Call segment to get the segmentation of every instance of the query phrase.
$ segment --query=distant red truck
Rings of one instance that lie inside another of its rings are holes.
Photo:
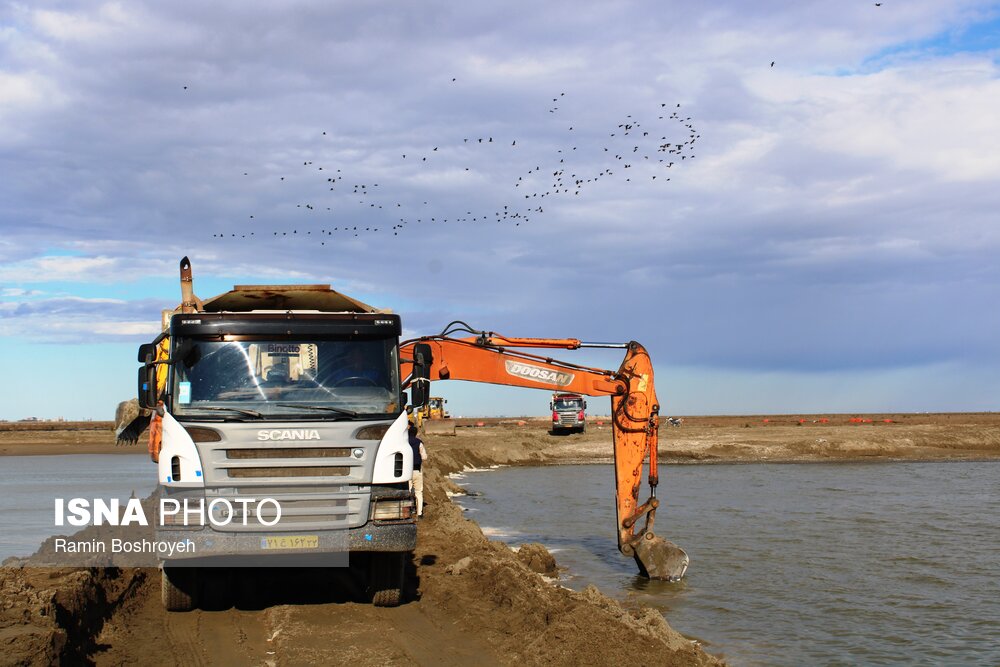
[[[586,429],[586,412],[587,404],[583,395],[571,393],[553,393],[549,408],[552,412],[552,433],[570,433],[574,432],[581,433]]]

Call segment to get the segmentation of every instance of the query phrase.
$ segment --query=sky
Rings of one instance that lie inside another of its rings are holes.
[[[743,2],[341,2],[301,0],[290,2],[0,2],[0,418],[110,419],[116,403],[135,394],[137,345],[158,333],[160,310],[178,305],[178,260],[190,256],[197,294],[205,299],[241,283],[321,283],[403,316],[405,336],[439,333],[452,319],[508,335],[643,343],[652,354],[663,415],[996,410],[1000,407],[1000,113],[1000,4],[970,0]],[[435,386],[456,415],[536,415],[548,409],[544,392],[452,382]],[[565,352],[560,359],[617,369],[620,352]]]

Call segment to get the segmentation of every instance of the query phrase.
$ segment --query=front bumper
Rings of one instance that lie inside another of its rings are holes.
[[[216,531],[209,527],[193,529],[157,530],[154,539],[179,544],[169,555],[160,556],[162,560],[169,560],[172,565],[245,566],[346,566],[349,552],[409,552],[415,550],[417,530],[415,522],[381,522],[371,521],[362,527],[339,530],[286,532],[249,532],[231,533]]]
[[[155,539],[184,545],[184,548],[176,548],[160,558],[176,564],[219,566],[347,566],[349,552],[412,552],[416,547],[417,528],[415,518],[392,520],[369,519],[363,526],[330,528],[305,527],[283,530],[219,531],[208,525],[189,528],[155,528]],[[370,488],[371,500],[375,502],[388,499],[413,499],[410,490],[375,485]]]

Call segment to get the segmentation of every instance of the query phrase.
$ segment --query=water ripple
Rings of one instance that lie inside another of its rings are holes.
[[[996,574],[1000,569],[1000,463],[897,463],[829,465],[677,466],[660,473],[669,482],[665,507],[657,517],[657,532],[686,548],[693,563],[681,585],[637,578],[632,561],[615,552],[613,478],[609,467],[592,465],[509,469],[467,476],[469,486],[485,493],[483,497],[464,499],[462,503],[483,509],[479,517],[489,525],[532,533],[530,538],[560,549],[558,561],[574,574],[567,584],[577,589],[594,582],[607,593],[632,596],[665,612],[675,629],[708,642],[708,648],[736,665],[864,664],[877,665],[1000,664],[1000,585]],[[556,495],[574,512],[542,512]]]

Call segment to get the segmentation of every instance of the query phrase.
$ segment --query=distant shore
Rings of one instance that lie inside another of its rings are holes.
[[[135,447],[119,447],[115,446],[114,423],[110,421],[84,421],[78,422],[36,421],[0,422],[0,456],[11,455],[56,455],[79,454],[134,454],[145,450],[145,446]]]
[[[923,413],[915,414],[866,414],[699,416],[683,417],[680,426],[672,426],[662,418],[659,436],[659,457],[667,463],[729,463],[903,460],[917,461],[974,460],[1000,460],[1000,413]],[[609,417],[590,416],[586,433],[561,436],[549,434],[546,418],[455,418],[455,436],[429,434],[427,438],[447,459],[449,450],[462,450],[462,461],[473,460],[484,465],[506,464],[521,465],[610,461],[614,454]],[[112,422],[0,422],[0,455],[133,454],[145,452],[144,437],[136,447],[115,446]]]

